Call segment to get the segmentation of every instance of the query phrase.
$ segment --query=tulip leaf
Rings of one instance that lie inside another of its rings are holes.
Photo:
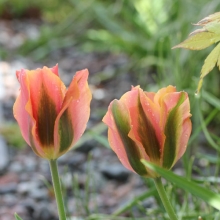
[[[15,212],[14,216],[16,220],[24,220],[16,213]]]
[[[192,32],[186,40],[179,44],[173,47],[172,49],[179,48],[183,48],[193,50],[201,50],[208,47],[209,46],[220,41],[220,12],[217,12],[217,13],[209,15],[200,21],[196,24],[194,25],[201,26],[203,27]],[[202,86],[203,78],[213,69],[216,64],[216,62],[220,70],[220,44],[218,44],[211,52],[206,59],[202,68],[201,73],[200,79],[197,88],[197,93],[199,92]]]
[[[218,194],[210,190],[199,185],[192,181],[188,180],[185,178],[181,176],[179,176],[171,172],[144,160],[141,160],[144,165],[148,168],[156,172],[166,179],[167,180],[175,184],[179,187],[194,195],[198,197],[209,204],[211,206],[219,210],[220,210],[220,194]]]

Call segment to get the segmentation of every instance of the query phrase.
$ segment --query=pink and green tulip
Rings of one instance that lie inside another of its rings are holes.
[[[20,84],[20,93],[15,102],[13,109],[14,115],[20,127],[22,135],[27,143],[31,146],[34,152],[39,156],[46,159],[52,160],[56,159],[71,149],[84,132],[89,118],[90,112],[91,93],[88,84],[88,70],[86,69],[77,72],[73,78],[68,89],[65,86],[59,77],[58,72],[58,64],[52,68],[43,67],[43,69],[29,70],[21,70],[16,72],[17,77]]]
[[[185,152],[192,128],[190,117],[191,117],[189,99],[186,92],[177,92],[175,87],[171,86],[161,89],[156,93],[143,91],[139,86],[132,88],[130,92],[125,93],[119,100],[113,100],[110,104],[107,112],[102,121],[108,126],[108,139],[111,147],[118,157],[121,162],[126,168],[143,176],[156,178],[158,175],[144,166],[140,160],[143,159],[156,164],[167,169],[171,169],[176,162]]]

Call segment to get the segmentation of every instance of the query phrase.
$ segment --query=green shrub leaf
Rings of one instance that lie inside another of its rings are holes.
[[[201,50],[211,45],[220,41],[220,12],[217,12],[217,13],[209,15],[200,21],[196,24],[194,25],[201,26],[203,27],[192,32],[186,40],[179,44],[173,47],[172,49],[179,48],[183,48],[193,50]],[[203,78],[213,69],[216,64],[216,62],[220,70],[220,44],[218,44],[211,52],[206,59],[202,68],[201,73],[200,79],[197,88],[197,92],[198,94],[202,86]]]

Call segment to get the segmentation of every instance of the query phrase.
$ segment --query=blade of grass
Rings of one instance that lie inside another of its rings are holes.
[[[17,213],[15,213],[14,216],[16,220],[23,220],[20,216],[19,217]]]
[[[219,99],[216,97],[212,95],[211,94],[204,90],[202,96],[205,100],[206,101],[212,105],[219,110],[220,110],[220,99]]]
[[[117,216],[129,210],[135,205],[139,202],[144,200],[145,199],[155,195],[157,193],[156,188],[153,188],[136,197],[134,199],[130,201],[122,207],[116,210],[113,214],[115,216]]]
[[[218,144],[216,144],[216,143],[213,139],[209,133],[209,132],[205,124],[204,117],[203,119],[202,113],[200,107],[198,107],[198,111],[199,117],[203,132],[206,138],[206,139],[211,146],[217,151],[220,152],[220,148]]]

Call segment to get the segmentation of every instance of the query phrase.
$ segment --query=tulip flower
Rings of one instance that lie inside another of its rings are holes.
[[[182,156],[185,151],[192,127],[190,117],[191,117],[189,99],[186,92],[177,92],[175,87],[171,86],[161,89],[156,93],[143,91],[139,86],[132,88],[130,92],[125,93],[119,100],[113,100],[110,104],[107,112],[102,121],[108,126],[108,139],[111,147],[116,154],[123,165],[128,169],[142,176],[148,177],[157,178],[158,174],[144,166],[140,160],[143,159],[150,162],[167,169],[171,169],[178,159]]]
[[[17,78],[20,84],[20,91],[13,108],[14,115],[20,127],[22,135],[25,140],[31,147],[36,154],[41,157],[53,161],[71,149],[74,144],[76,143],[83,133],[89,118],[90,112],[91,93],[87,81],[89,73],[87,69],[82,70],[77,72],[72,81],[68,89],[65,86],[59,77],[58,72],[58,64],[52,68],[43,67],[43,69],[29,70],[21,70],[16,72]]]

